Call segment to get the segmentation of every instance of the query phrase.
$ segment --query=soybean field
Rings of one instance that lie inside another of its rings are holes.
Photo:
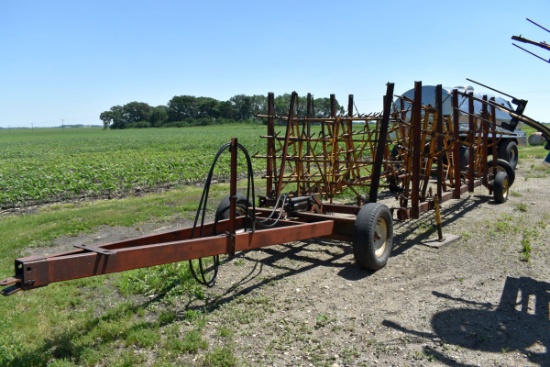
[[[221,145],[236,137],[252,154],[265,151],[265,142],[260,137],[265,131],[265,126],[249,124],[230,124],[213,126],[180,128],[149,129],[105,130],[99,128],[13,129],[0,131],[0,207],[6,209],[37,204],[71,200],[120,197],[136,193],[152,191],[200,181],[206,178],[214,157]],[[227,178],[229,171],[229,155],[221,156],[215,172],[216,178]],[[265,161],[255,160],[255,170],[262,170]],[[244,159],[240,163],[244,168]]]

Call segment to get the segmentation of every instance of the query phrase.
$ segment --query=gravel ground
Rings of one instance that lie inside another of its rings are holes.
[[[211,334],[210,345],[223,343],[217,335],[220,326],[234,329],[233,346],[244,364],[267,366],[550,366],[550,211],[548,207],[550,190],[550,171],[537,162],[525,162],[516,169],[517,177],[506,203],[497,205],[484,187],[478,188],[464,199],[443,203],[443,235],[457,234],[461,239],[441,248],[426,247],[421,242],[436,238],[433,212],[425,214],[420,220],[395,225],[395,247],[387,266],[374,273],[363,271],[354,262],[351,246],[347,243],[315,241],[282,245],[243,254],[226,262],[220,269],[219,281],[210,293],[225,300],[211,313],[207,330]],[[244,315],[236,319],[234,313]]]

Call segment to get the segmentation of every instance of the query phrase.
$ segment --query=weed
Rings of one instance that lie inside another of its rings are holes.
[[[502,220],[503,221],[497,221],[495,225],[496,227],[496,231],[502,233],[509,233],[510,231],[510,222]]]
[[[218,330],[218,335],[223,338],[230,338],[234,335],[234,331],[231,329],[225,326],[220,326]]]
[[[133,326],[131,331],[127,333],[125,340],[127,346],[135,346],[143,348],[151,348],[158,343],[160,339],[160,335],[157,327],[152,327],[148,324],[144,324],[140,325]]]
[[[159,314],[158,318],[159,322],[161,325],[165,325],[170,324],[176,319],[177,315],[174,311],[161,311]]]
[[[424,359],[430,362],[432,362],[436,359],[435,356],[430,353],[426,351],[421,351],[423,352],[416,351],[414,354],[414,359],[419,360],[424,360]]]
[[[486,227],[488,228],[488,232],[492,238],[493,237],[499,235],[504,235],[512,233],[516,233],[520,230],[520,226],[517,218],[515,218],[510,214],[505,213],[495,220],[491,220],[487,221]]]
[[[421,223],[420,224],[416,231],[419,234],[424,234],[432,230],[433,230],[433,224],[429,221],[425,221]]]
[[[49,364],[48,365],[48,366],[53,367],[72,367],[77,366],[72,362],[68,361],[70,360],[63,359],[59,359],[61,360],[56,360]]]
[[[104,354],[103,356],[101,351],[93,347],[89,347],[89,348],[84,349],[80,355],[80,361],[81,365],[85,365],[92,366],[99,365],[100,361],[104,358]]]
[[[163,265],[147,268],[134,270],[123,274],[120,289],[123,294],[142,294],[153,297],[159,295],[163,295],[165,302],[170,303],[174,297],[184,294],[188,294],[197,299],[204,299],[204,289],[195,282],[190,271],[188,262],[181,262],[177,263]]]
[[[321,314],[316,317],[316,321],[315,326],[316,329],[321,328],[325,326],[329,323],[329,319],[326,315],[322,314]]]
[[[234,261],[234,265],[240,267],[242,267],[244,264],[244,260],[242,259],[236,259],[238,260]]]
[[[307,335],[309,339],[309,335],[313,332],[309,325],[304,322],[302,323],[301,323],[298,330],[300,334]]]
[[[202,364],[203,367],[230,367],[237,366],[238,362],[237,358],[234,355],[232,351],[229,347],[217,347],[212,351],[206,354],[205,354],[203,363]]]
[[[187,331],[181,339],[180,337],[178,328],[177,330],[171,329],[167,334],[166,340],[164,342],[163,348],[168,351],[178,352],[183,353],[187,353],[196,354],[199,350],[208,348],[208,344],[202,337],[202,336],[198,330],[193,330]]]
[[[351,364],[355,358],[359,358],[361,354],[357,347],[355,345],[349,348],[345,348],[341,353],[342,361],[347,365]]]
[[[184,319],[191,322],[195,324],[198,329],[201,330],[206,324],[206,319],[204,315],[201,311],[193,310],[186,310],[184,314]]]
[[[183,339],[182,346],[182,352],[196,353],[200,349],[206,349],[208,346],[207,342],[202,338],[202,336],[198,330],[191,330],[185,334]]]
[[[386,354],[388,351],[388,347],[384,344],[378,341],[378,340],[374,338],[372,339],[367,340],[367,346],[368,346],[374,349],[375,353],[380,354]]]
[[[520,203],[518,203],[514,206],[516,206],[516,210],[520,211],[521,212],[526,212],[528,211],[528,207],[526,203],[522,202]]]
[[[529,262],[531,257],[531,236],[530,232],[526,230],[525,232],[524,230],[523,236],[521,241],[521,245],[522,247],[520,253],[520,258],[522,261]]]
[[[145,356],[141,354],[135,352],[135,351],[131,349],[122,351],[120,356],[116,357],[117,361],[110,365],[118,367],[132,367],[138,365],[142,365],[145,360]]]

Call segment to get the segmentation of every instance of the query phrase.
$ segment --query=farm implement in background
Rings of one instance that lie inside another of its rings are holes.
[[[524,121],[533,121],[488,99],[455,90],[451,92],[452,114],[443,115],[443,91],[441,85],[435,88],[435,105],[423,105],[422,100],[422,82],[416,82],[413,97],[399,96],[394,100],[394,85],[389,82],[383,101],[383,111],[378,114],[361,115],[353,113],[353,96],[349,96],[347,114],[337,114],[335,96],[331,96],[332,111],[330,116],[316,116],[312,96],[308,95],[305,113],[297,113],[298,96],[293,92],[287,116],[275,116],[274,94],[269,93],[267,113],[260,116],[267,122],[267,150],[265,155],[256,154],[255,159],[267,159],[266,195],[260,195],[256,206],[251,156],[235,137],[219,149],[208,176],[193,226],[175,231],[94,246],[78,245],[75,250],[50,256],[32,256],[15,259],[15,275],[1,281],[4,295],[45,286],[51,283],[187,260],[192,261],[191,269],[199,282],[212,286],[219,266],[218,256],[290,242],[319,238],[342,240],[352,243],[355,260],[361,267],[374,271],[386,266],[393,247],[393,222],[419,218],[422,212],[435,210],[439,240],[443,240],[439,218],[439,203],[458,198],[480,186],[486,187],[498,203],[504,203],[515,177],[514,168],[505,160],[497,158],[497,146],[502,134],[497,128],[496,110],[504,111]],[[207,202],[214,168],[219,157],[228,150],[231,157],[229,196],[219,204],[213,222],[205,222]],[[247,165],[246,194],[238,193],[237,160],[245,158]],[[342,203],[342,196],[350,192],[354,201],[350,204]],[[466,134],[459,127],[465,116],[468,129]],[[475,111],[474,103],[481,103],[481,110]]]
[[[550,51],[550,44],[543,41],[541,42],[534,41],[523,37],[521,36],[512,36],[513,40],[537,46],[547,51]],[[550,151],[550,136],[548,132],[548,128],[542,130],[538,127],[536,129],[541,132],[543,137],[546,142],[545,148]],[[550,64],[550,60],[537,54],[514,43],[511,44],[522,50]],[[528,18],[525,19],[540,28],[550,33],[550,30],[535,22]],[[550,152],[549,152],[543,162],[548,166],[550,166]],[[534,125],[540,125],[535,120]],[[532,121],[529,123],[533,123]]]
[[[521,36],[512,36],[513,40],[533,45],[537,46],[547,51],[550,51],[550,45],[544,41],[540,42],[535,41],[525,38]],[[516,47],[544,61],[545,62],[550,63],[550,59],[548,59],[537,54],[514,43],[511,43]],[[528,18],[525,19],[540,28],[550,33],[550,30],[540,25]]]

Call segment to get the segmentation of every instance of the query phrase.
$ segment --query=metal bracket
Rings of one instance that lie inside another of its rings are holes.
[[[116,254],[116,251],[105,249],[100,247],[96,247],[88,245],[82,244],[78,244],[73,246],[87,251],[94,252],[107,256],[114,255]]]

